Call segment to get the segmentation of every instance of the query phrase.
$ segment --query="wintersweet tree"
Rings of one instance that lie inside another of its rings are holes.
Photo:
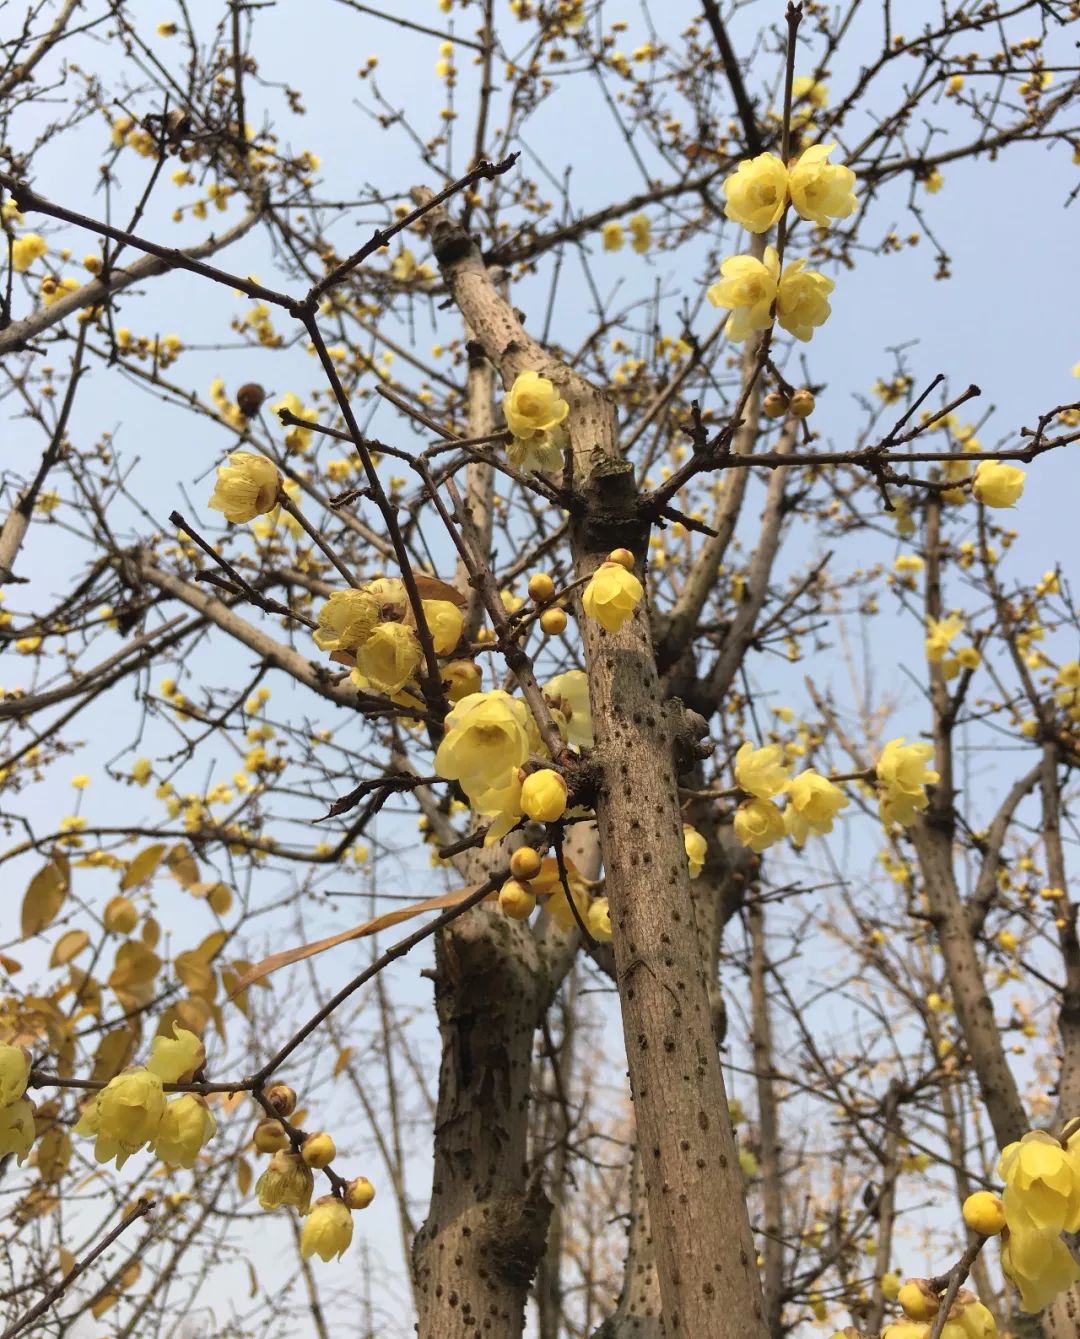
[[[5,423],[0,791],[8,913],[0,946],[0,1152],[3,1158],[3,1339],[21,1335],[391,1335],[633,1339],[843,1332],[900,1339],[993,1339],[999,1331],[1064,1339],[1080,1329],[1080,943],[1069,885],[1080,683],[1068,529],[1045,480],[1071,498],[1080,419],[1056,325],[1080,148],[1077,0],[896,5],[539,0],[313,4],[126,5],[120,0],[34,0],[10,28],[0,78]],[[979,363],[1024,368],[981,410]]]

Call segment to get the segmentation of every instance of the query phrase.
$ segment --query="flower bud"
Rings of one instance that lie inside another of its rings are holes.
[[[257,414],[266,397],[266,393],[262,386],[256,383],[246,383],[238,389],[236,397],[238,407],[245,416],[249,418]]]
[[[940,1304],[939,1298],[930,1288],[927,1279],[909,1278],[901,1287],[897,1295],[897,1300],[906,1316],[912,1320],[922,1322],[930,1322],[938,1311]]]
[[[965,1223],[974,1231],[983,1236],[993,1236],[1001,1232],[1006,1223],[1005,1209],[1002,1199],[988,1191],[978,1191],[968,1196],[963,1205],[962,1212]]]
[[[556,636],[561,634],[566,628],[568,620],[565,611],[560,608],[554,607],[545,610],[541,615],[539,621],[541,629],[546,636]]]
[[[332,1137],[326,1132],[317,1132],[305,1139],[300,1149],[300,1154],[306,1164],[313,1169],[322,1169],[329,1165],[333,1160],[337,1152],[335,1143]]]
[[[347,1207],[352,1210],[362,1210],[371,1204],[375,1196],[375,1189],[372,1183],[365,1177],[357,1177],[346,1185],[344,1193],[344,1201]]]
[[[290,1143],[287,1133],[279,1120],[267,1118],[258,1122],[253,1133],[253,1142],[257,1152],[271,1154],[288,1148]]]
[[[520,801],[522,812],[529,818],[539,822],[553,822],[561,818],[566,808],[568,792],[567,784],[559,773],[549,768],[543,768],[528,775],[522,784]]]
[[[633,553],[628,549],[623,546],[612,551],[608,554],[607,561],[616,563],[623,567],[628,571],[633,571],[635,566],[635,559]]]
[[[530,578],[528,584],[528,594],[535,603],[546,603],[554,597],[556,588],[553,579],[546,573],[535,573]]]
[[[516,880],[526,880],[536,877],[542,867],[542,859],[539,853],[535,848],[528,846],[522,846],[513,853],[510,860],[510,872]]]
[[[778,390],[767,392],[762,401],[762,411],[769,419],[777,419],[783,417],[788,411],[789,404],[787,396]]]
[[[133,902],[123,895],[116,895],[106,904],[103,914],[103,921],[107,932],[118,934],[130,934],[137,924],[138,916],[137,910]]]
[[[500,910],[511,919],[524,920],[530,916],[536,905],[536,897],[529,889],[512,878],[506,881],[500,890],[498,899]]]
[[[807,418],[814,410],[816,402],[813,394],[808,388],[803,388],[794,392],[790,398],[788,408],[790,413],[795,417],[801,419]]]
[[[296,1108],[297,1098],[295,1091],[285,1084],[279,1083],[271,1086],[265,1093],[266,1102],[276,1115],[285,1118],[289,1117]]]

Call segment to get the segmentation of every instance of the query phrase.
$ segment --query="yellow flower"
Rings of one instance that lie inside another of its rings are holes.
[[[1010,1224],[1002,1239],[1001,1263],[1003,1271],[1020,1291],[1022,1311],[1031,1314],[1043,1310],[1058,1294],[1080,1280],[1080,1269],[1062,1238],[1054,1233],[1041,1232],[1028,1221],[1021,1220]]]
[[[740,747],[736,754],[734,766],[735,779],[738,786],[752,796],[764,800],[769,799],[783,791],[790,777],[790,769],[782,764],[782,751],[779,745],[768,745],[756,750],[750,742],[746,740]]]
[[[391,276],[395,279],[402,282],[408,282],[415,279],[424,280],[433,278],[433,272],[430,267],[425,264],[418,264],[411,251],[404,247],[397,257],[393,261],[390,268]]]
[[[89,775],[85,774],[79,774],[72,778],[71,785],[78,790],[84,790],[88,788],[91,783],[91,779]]]
[[[924,786],[938,782],[939,774],[925,765],[933,753],[932,745],[925,743],[904,745],[902,736],[887,742],[877,763],[876,775],[884,790],[881,800],[882,819],[887,823],[894,822],[907,826],[914,822],[916,813],[925,809],[928,803]]]
[[[553,383],[534,371],[528,371],[517,376],[503,404],[507,424],[514,436],[526,438],[547,432],[565,420],[569,411],[568,403],[560,397]]]
[[[944,183],[944,178],[939,169],[935,168],[923,179],[923,183],[924,187],[928,193],[935,194],[940,191]]]
[[[554,822],[561,818],[566,809],[568,790],[566,782],[559,773],[549,768],[542,768],[528,775],[522,784],[520,799],[521,810],[529,818],[538,822]]]
[[[498,902],[501,912],[515,920],[525,920],[532,914],[536,904],[535,894],[527,887],[516,879],[507,879],[499,890]]]
[[[822,226],[827,226],[830,220],[849,217],[859,206],[852,190],[855,180],[855,173],[845,166],[830,164],[826,161],[836,145],[817,144],[805,150],[789,172],[789,187],[793,205],[801,216]]]
[[[802,75],[794,78],[792,86],[793,102],[800,101],[805,101],[815,108],[822,109],[827,106],[828,96],[828,87],[824,83],[817,81],[811,76]]]
[[[173,1039],[161,1034],[153,1039],[150,1059],[147,1068],[164,1083],[188,1082],[206,1061],[205,1046],[196,1034],[173,1023]]]
[[[560,424],[549,430],[538,432],[526,437],[513,436],[507,447],[507,457],[511,465],[520,470],[551,473],[561,469],[563,462],[563,452],[568,444],[568,437],[564,426]]]
[[[941,621],[930,617],[927,621],[927,634],[925,642],[926,659],[932,663],[940,663],[951,648],[951,642],[964,630],[964,619],[956,615],[950,615]]]
[[[923,559],[917,555],[900,554],[894,562],[894,570],[901,575],[915,575],[922,571],[925,565]]]
[[[485,847],[489,847],[506,836],[522,817],[521,802],[521,782],[516,771],[505,786],[467,791],[471,805],[477,814],[490,820],[485,837]]]
[[[202,1148],[216,1132],[216,1122],[204,1099],[198,1094],[184,1093],[168,1102],[153,1141],[153,1149],[158,1158],[171,1165],[192,1168]]]
[[[436,653],[441,656],[451,655],[461,638],[464,626],[464,616],[462,610],[450,600],[421,600],[421,606],[424,618],[430,632]]]
[[[936,1293],[930,1288],[927,1280],[918,1278],[909,1278],[898,1290],[897,1299],[907,1318],[912,1321],[925,1322],[932,1320],[940,1308],[940,1302]]]
[[[452,660],[442,667],[440,676],[451,704],[457,704],[465,697],[478,692],[482,683],[482,672],[479,665],[472,661],[464,660]]]
[[[963,1203],[962,1212],[965,1223],[973,1230],[984,1236],[991,1236],[999,1234],[1006,1225],[1005,1207],[1002,1200],[996,1195],[988,1191],[978,1191],[968,1196]]]
[[[371,1204],[375,1196],[375,1188],[368,1178],[360,1176],[348,1182],[345,1188],[344,1197],[347,1207],[352,1210],[363,1210]]]
[[[33,1146],[36,1133],[34,1115],[35,1107],[28,1098],[20,1097],[11,1103],[0,1107],[0,1158],[14,1153],[19,1164],[23,1162]]]
[[[1074,1147],[1063,1148],[1060,1142],[1045,1131],[1030,1131],[1004,1149],[997,1170],[1005,1185],[1003,1197],[1006,1215],[1010,1230],[1019,1216],[1028,1220],[1039,1232],[1073,1232],[1080,1228],[1080,1156]]]
[[[880,1285],[882,1294],[887,1300],[895,1301],[898,1295],[900,1286],[900,1280],[898,1275],[894,1271],[890,1271],[881,1276]]]
[[[208,506],[222,512],[227,520],[234,523],[244,523],[271,511],[276,504],[281,478],[279,471],[272,461],[256,453],[240,451],[229,454],[229,463],[218,468],[216,484]]]
[[[637,576],[618,563],[604,562],[596,569],[585,588],[582,597],[582,603],[585,614],[598,622],[609,632],[616,633],[631,616],[644,595],[643,587]]]
[[[325,651],[357,651],[374,630],[379,619],[379,607],[372,595],[360,590],[334,591],[319,611],[318,625],[313,634],[317,647]]]
[[[608,897],[598,897],[589,904],[588,911],[585,922],[591,934],[596,941],[602,943],[611,943],[612,935],[609,902]]]
[[[33,262],[46,254],[48,249],[45,239],[36,233],[28,233],[14,240],[11,245],[11,260],[14,271],[18,273],[25,272]]]
[[[961,1288],[953,1305],[950,1309],[946,1323],[942,1330],[943,1339],[997,1339],[997,1326],[992,1314],[968,1289]]]
[[[735,173],[726,178],[722,187],[726,200],[725,215],[751,232],[761,234],[777,223],[784,211],[788,196],[788,172],[780,158],[771,153],[763,153],[753,158],[741,161]]]
[[[981,460],[975,471],[972,487],[973,494],[979,502],[992,508],[1007,508],[1013,506],[1023,493],[1026,477],[1025,470],[997,461]]]
[[[651,224],[647,215],[639,213],[628,218],[628,225],[631,235],[631,246],[636,253],[643,254],[648,251],[651,241]]]
[[[765,249],[764,259],[760,261],[749,255],[739,255],[727,258],[720,267],[721,279],[707,290],[707,297],[712,306],[728,308],[731,314],[725,326],[725,332],[729,340],[736,342],[743,341],[752,331],[768,329],[772,322],[772,306],[777,294],[779,271],[779,259],[774,247],[770,246]]]
[[[270,1210],[282,1206],[295,1207],[301,1215],[307,1213],[314,1185],[313,1174],[298,1154],[280,1150],[273,1155],[270,1162],[256,1183],[255,1190],[261,1209]]]
[[[31,1056],[24,1047],[0,1044],[0,1106],[9,1106],[24,1096],[31,1064]]]
[[[689,875],[692,880],[698,878],[704,866],[707,854],[707,843],[702,834],[691,825],[683,823],[684,847],[689,867]]]
[[[834,281],[816,271],[804,270],[805,260],[798,260],[785,267],[777,289],[776,302],[777,321],[787,331],[803,342],[811,340],[813,329],[825,323],[832,311],[827,297],[835,287]]]
[[[545,696],[560,712],[566,723],[566,736],[568,744],[592,748],[594,741],[587,675],[583,670],[570,670],[552,678],[544,687]]]
[[[145,786],[148,782],[152,773],[152,764],[150,760],[146,758],[138,758],[132,766],[131,775],[138,785]]]
[[[736,811],[733,822],[734,831],[737,838],[743,845],[759,853],[785,836],[785,824],[782,812],[770,800],[753,798],[740,805]]]
[[[562,930],[571,930],[578,925],[565,889],[559,880],[556,869],[556,882],[546,899],[544,909]],[[567,862],[567,882],[573,902],[582,921],[588,924],[588,894],[572,866]],[[529,886],[538,891],[538,880],[532,880]]]
[[[528,755],[529,747],[526,725],[528,714],[525,704],[501,690],[471,694],[461,699],[446,717],[446,732],[435,756],[435,770],[442,778],[459,781],[468,793],[506,788]]]
[[[163,1116],[166,1103],[160,1077],[145,1068],[134,1068],[115,1077],[96,1096],[74,1128],[76,1134],[96,1136],[95,1157],[98,1162],[105,1162],[115,1157],[118,1170],[122,1168],[127,1159],[153,1139]]]
[[[810,834],[823,835],[832,831],[834,817],[848,802],[847,796],[831,781],[811,768],[797,775],[787,784],[788,804],[785,810],[785,824],[789,835],[797,846],[802,846]]]
[[[301,1235],[300,1249],[302,1257],[306,1259],[315,1253],[325,1262],[341,1257],[350,1245],[353,1233],[353,1222],[351,1213],[342,1201],[334,1196],[324,1196],[316,1201],[305,1221]]]
[[[624,234],[622,226],[618,221],[612,220],[605,224],[602,230],[602,237],[603,249],[608,252],[617,252],[624,246]]]
[[[389,622],[379,624],[357,652],[357,668],[376,688],[389,695],[397,694],[412,677],[422,660],[422,650],[413,630],[402,623]]]

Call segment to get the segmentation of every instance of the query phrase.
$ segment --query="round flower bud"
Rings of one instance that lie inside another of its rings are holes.
[[[535,877],[540,871],[542,867],[542,859],[539,853],[535,848],[528,846],[522,846],[513,853],[510,860],[510,870],[514,878],[518,880],[528,880]]]
[[[130,934],[137,924],[138,918],[138,913],[134,904],[131,900],[121,894],[114,897],[106,904],[103,914],[103,921],[107,931],[117,934]]]
[[[1005,1209],[1002,1199],[989,1191],[978,1191],[968,1196],[964,1202],[962,1210],[965,1223],[974,1231],[983,1236],[991,1236],[999,1234],[1006,1225]]]
[[[453,660],[443,665],[440,676],[445,687],[451,703],[456,704],[466,697],[479,691],[482,683],[482,671],[475,662],[467,660]]]
[[[528,584],[528,593],[531,599],[538,604],[550,601],[555,596],[555,583],[548,573],[535,573],[530,578]]]
[[[767,392],[762,401],[762,411],[769,419],[777,419],[782,417],[788,412],[789,404],[787,396],[779,390]]]
[[[307,1137],[301,1146],[300,1151],[301,1156],[306,1164],[313,1169],[319,1169],[324,1168],[332,1162],[337,1152],[333,1138],[327,1132],[318,1132]]]
[[[566,782],[559,773],[549,768],[542,768],[526,777],[522,785],[520,800],[522,812],[529,818],[539,822],[553,822],[561,818],[566,808],[568,789]]]
[[[794,392],[789,401],[789,412],[796,418],[804,419],[812,413],[815,407],[815,397],[809,389],[803,388]]]
[[[246,383],[238,389],[236,396],[237,404],[242,414],[249,418],[255,415],[259,410],[266,397],[266,393],[262,386],[256,383]]]
[[[623,546],[612,551],[608,554],[607,561],[616,563],[623,567],[628,571],[633,571],[635,566],[635,559],[633,553],[628,549]]]
[[[593,938],[599,942],[606,943],[611,942],[612,936],[609,903],[608,897],[599,897],[590,902],[586,918],[587,927]]]
[[[909,1278],[901,1287],[897,1295],[897,1299],[906,1316],[913,1321],[930,1322],[939,1310],[940,1301],[925,1279]]]
[[[372,1183],[365,1177],[357,1177],[346,1185],[344,1193],[344,1201],[349,1210],[362,1210],[371,1204],[375,1196],[375,1189]]]
[[[265,1093],[267,1103],[278,1116],[286,1118],[295,1110],[297,1102],[297,1095],[292,1088],[282,1083],[273,1084]]]
[[[290,1142],[287,1134],[281,1123],[275,1119],[270,1118],[259,1121],[253,1133],[253,1142],[257,1152],[271,1154],[289,1148]]]
[[[540,626],[545,635],[556,636],[565,631],[568,621],[565,610],[555,607],[544,610],[539,619]]]
[[[536,905],[536,897],[527,887],[512,878],[503,884],[498,897],[500,910],[512,919],[525,920],[530,916]]]

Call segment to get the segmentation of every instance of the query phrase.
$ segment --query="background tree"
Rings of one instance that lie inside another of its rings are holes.
[[[4,489],[0,811],[9,897],[0,1059],[5,1339],[18,1334],[408,1334],[666,1339],[894,1324],[894,1339],[989,1339],[996,1327],[1075,1335],[1080,1162],[1068,1122],[1079,1113],[1080,955],[1067,871],[1080,684],[1073,596],[1057,508],[1037,527],[1040,478],[1067,490],[1080,409],[1069,401],[1050,275],[1068,224],[1040,218],[1044,255],[1032,255],[1031,219],[1002,206],[1023,170],[1031,203],[1071,204],[1079,149],[1076,0],[904,8],[859,3],[640,5],[442,0],[428,9],[337,0],[304,13],[237,1],[152,14],[111,0],[29,5],[3,50],[2,94]],[[965,253],[998,320],[970,342],[988,361],[1031,358],[1058,393],[1003,385],[984,414],[969,348],[932,367],[899,316],[915,290],[927,341],[949,319]],[[990,199],[1004,219],[1007,255],[982,252]],[[950,178],[970,200],[969,219],[945,240]]]

